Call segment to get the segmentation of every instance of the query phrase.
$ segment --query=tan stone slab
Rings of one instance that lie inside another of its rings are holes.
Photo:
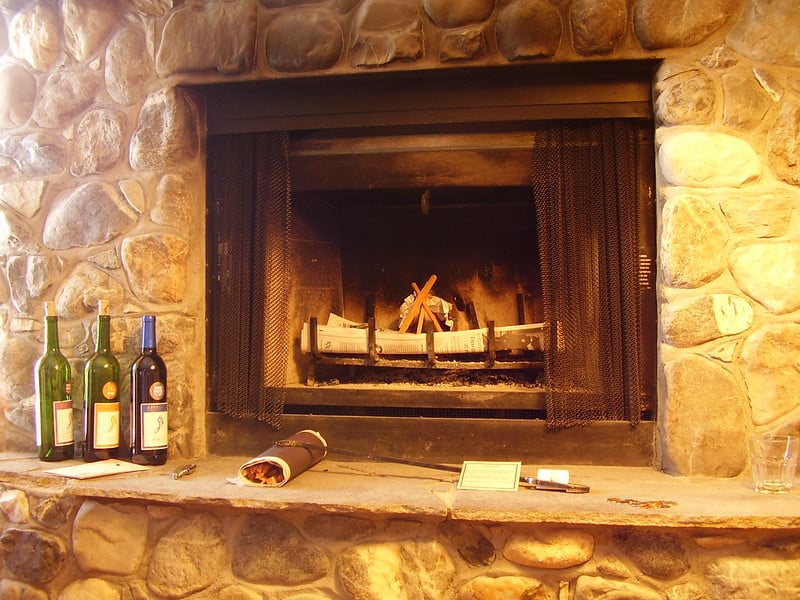
[[[471,494],[459,492],[453,507],[453,519],[536,522],[673,527],[746,528],[781,528],[800,527],[800,491],[780,496],[766,496],[753,491],[749,476],[732,479],[675,477],[647,468],[574,466],[570,468],[572,481],[589,485],[592,490],[587,494],[568,494],[557,492],[522,490],[505,498],[501,493],[476,492]],[[608,500],[665,501],[675,504],[668,508],[646,508]]]
[[[776,529],[800,528],[800,490],[779,497],[754,493],[748,476],[734,479],[673,477],[648,468],[570,466],[572,480],[592,487],[587,495],[522,489],[516,492],[489,492],[457,489],[458,474],[389,463],[339,462],[326,459],[281,488],[246,487],[229,483],[246,457],[215,457],[199,461],[195,473],[179,480],[171,479],[171,471],[181,463],[176,461],[150,471],[85,480],[68,480],[43,472],[54,464],[42,463],[34,457],[0,457],[0,482],[8,487],[35,488],[76,497],[138,500],[154,503],[267,510],[290,510],[389,516],[406,516],[434,520],[450,519],[506,523],[552,523],[586,525],[623,525],[665,527],[748,528]],[[658,500],[676,503],[668,508],[649,508],[609,501],[609,498],[649,501]],[[537,466],[523,465],[523,475],[535,475]],[[56,465],[81,464],[77,460]]]

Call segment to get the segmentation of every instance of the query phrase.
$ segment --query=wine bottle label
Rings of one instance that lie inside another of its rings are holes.
[[[108,400],[112,400],[117,397],[118,389],[116,382],[112,381],[107,381],[102,388],[102,396]]]
[[[160,402],[158,403],[144,403],[140,406],[141,416],[141,446],[142,450],[147,450],[164,449],[168,447],[168,430],[167,421],[168,407],[166,402]]]
[[[157,381],[150,385],[149,390],[149,394],[150,398],[154,400],[159,401],[163,399],[165,394],[165,387],[163,382]]]
[[[64,446],[74,444],[73,415],[72,401],[58,401],[53,403],[54,427],[54,444],[57,446]]]
[[[115,448],[119,446],[119,412],[120,406],[119,402],[112,402],[110,403],[95,403],[93,408],[94,410],[94,441],[93,446],[97,449],[104,449]]]

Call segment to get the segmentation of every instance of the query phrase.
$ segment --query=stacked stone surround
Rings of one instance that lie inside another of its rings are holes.
[[[13,577],[0,581],[0,594],[7,598],[47,599],[46,590],[58,590],[61,599],[178,598],[238,599],[287,598],[310,600],[329,598],[379,599],[430,598],[489,599],[493,598],[554,599],[558,590],[571,588],[576,600],[610,597],[643,600],[721,598],[791,597],[800,591],[800,561],[789,547],[797,542],[771,532],[735,536],[678,531],[528,526],[467,525],[450,522],[434,524],[396,518],[368,519],[359,516],[314,514],[223,514],[166,507],[84,501],[78,504],[52,498],[35,500],[32,508],[24,495],[7,491],[2,498],[16,520],[28,519],[43,530],[27,530],[18,522],[8,525],[2,539],[7,573]],[[22,558],[38,552],[45,558],[36,564]],[[737,546],[737,556],[730,556],[729,546]],[[70,543],[74,557],[67,557],[66,546]],[[748,558],[738,556],[743,549],[752,555]]]
[[[453,481],[423,479],[417,488],[431,495],[420,513],[409,513],[402,493],[388,491],[402,479],[399,472],[376,484],[374,464],[355,464],[348,471],[370,473],[376,499],[389,492],[393,498],[378,508],[357,485],[351,491],[356,507],[310,504],[304,509],[280,490],[258,490],[268,510],[256,508],[255,494],[228,504],[234,494],[222,491],[202,502],[192,478],[167,484],[191,502],[163,504],[128,495],[137,483],[124,481],[110,498],[95,488],[96,497],[82,495],[81,487],[54,483],[38,473],[18,477],[17,483],[27,480],[26,489],[8,486],[0,495],[2,577],[0,598],[36,600],[129,600],[188,598],[200,600],[409,600],[710,600],[794,598],[800,593],[800,529],[779,529],[799,522],[796,516],[763,520],[762,526],[753,527],[754,518],[709,518],[706,527],[699,526],[691,510],[669,517],[670,509],[642,506],[630,507],[629,525],[620,525],[601,504],[574,524],[549,507],[552,523],[526,517],[513,499],[499,512],[477,509],[486,519],[464,519],[473,501],[462,496],[463,510],[453,507],[455,495],[477,492],[455,492]],[[576,504],[558,493],[518,491],[536,495],[530,508],[544,518],[543,506],[563,506],[563,513],[574,512]],[[332,475],[327,470],[302,475],[292,483],[318,501],[326,495],[313,490]],[[438,494],[451,513],[433,500]],[[233,462],[223,472],[236,472]],[[680,493],[670,497],[689,500]]]
[[[179,85],[356,73],[623,59],[664,59],[653,86],[657,129],[658,291],[660,308],[659,467],[676,474],[736,477],[747,467],[746,437],[753,432],[797,428],[800,417],[800,233],[796,209],[800,196],[800,8],[799,0],[509,0],[259,0],[221,1],[139,0],[0,0],[0,362],[1,442],[5,451],[32,449],[33,363],[42,350],[42,301],[56,300],[63,349],[75,366],[76,398],[80,398],[81,365],[91,351],[96,300],[108,300],[114,317],[112,343],[124,370],[137,351],[139,315],[158,315],[160,349],[170,368],[170,455],[201,458],[205,451],[204,133],[201,101]],[[324,523],[324,515],[216,514],[198,508],[64,499],[57,493],[9,488],[3,497],[4,527],[0,542],[5,557],[1,596],[131,598],[160,597],[285,598],[291,588],[296,599],[398,597],[499,597],[483,575],[523,577],[503,582],[527,598],[555,598],[561,581],[571,581],[576,598],[602,597],[592,586],[640,586],[620,597],[715,598],[766,596],[736,591],[734,574],[752,573],[752,585],[765,581],[792,596],[800,585],[791,578],[798,565],[767,536],[730,534],[712,548],[701,547],[695,533],[584,528],[565,537],[504,526],[475,526],[469,541],[482,532],[502,556],[502,567],[474,566],[458,552],[459,544],[430,523],[410,532],[383,518]],[[247,560],[290,567],[292,580],[268,581],[265,589],[236,573],[241,556],[221,549],[245,547],[244,519],[279,542]],[[567,565],[532,566],[519,557],[537,535],[550,535],[566,554],[592,539],[591,561]],[[110,572],[88,542],[99,520],[115,531],[129,558]],[[644,547],[655,547],[672,570],[637,563]],[[196,588],[194,568],[210,569],[216,576]],[[10,557],[37,552],[49,559],[16,563]],[[681,571],[687,550],[701,570]],[[518,534],[524,549],[507,556]],[[385,565],[380,572],[363,570],[366,563]],[[369,592],[382,584],[396,596]]]
[[[80,399],[82,363],[91,351],[94,311],[99,298],[110,302],[113,317],[112,344],[125,369],[137,351],[139,315],[158,315],[160,350],[170,366],[171,455],[201,456],[205,447],[204,194],[202,102],[178,84],[286,78],[307,75],[497,65],[647,58],[665,59],[654,83],[658,152],[660,351],[659,414],[659,466],[674,473],[734,476],[747,467],[746,436],[755,431],[795,427],[800,415],[798,328],[800,251],[796,216],[800,179],[797,140],[800,129],[797,0],[695,0],[667,6],[660,2],[515,0],[511,2],[424,0],[178,2],[165,0],[29,2],[1,1],[0,144],[0,376],[3,407],[2,438],[7,450],[31,448],[33,391],[31,368],[41,349],[43,300],[55,299],[61,322],[61,344],[75,368],[75,396]]]

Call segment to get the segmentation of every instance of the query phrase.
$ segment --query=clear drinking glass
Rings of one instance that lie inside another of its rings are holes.
[[[751,440],[751,457],[753,473],[754,488],[757,492],[778,494],[790,492],[794,486],[800,449],[800,437],[793,435],[766,435],[756,437]]]

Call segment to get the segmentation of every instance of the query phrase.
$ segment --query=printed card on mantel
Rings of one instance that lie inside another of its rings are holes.
[[[521,462],[475,461],[464,461],[458,483],[458,489],[492,491],[518,491],[521,471]]]

